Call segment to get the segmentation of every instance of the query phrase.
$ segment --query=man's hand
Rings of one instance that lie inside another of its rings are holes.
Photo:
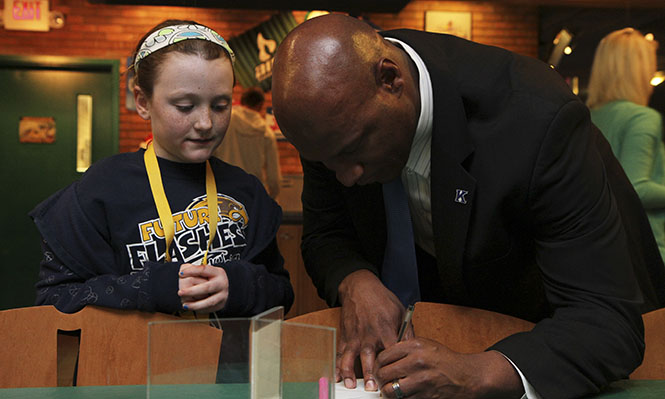
[[[425,399],[446,398],[519,398],[523,393],[523,387],[518,373],[510,363],[501,353],[494,351],[471,354],[458,353],[437,342],[423,338],[417,338],[395,344],[379,354],[376,360],[377,364],[376,376],[385,396],[389,398],[397,398],[392,385],[396,380],[405,398],[415,397]]]
[[[376,355],[381,350],[394,344],[397,339],[397,332],[401,322],[404,308],[396,296],[385,287],[382,283],[372,272],[365,270],[359,270],[348,275],[339,286],[340,301],[342,305],[340,346],[338,350],[336,366],[336,375],[337,381],[344,380],[344,385],[348,388],[356,388],[354,365],[356,358],[360,357],[366,390],[373,391],[377,390],[378,386],[373,375]],[[408,331],[407,337],[412,336],[412,331]]]
[[[218,267],[207,265],[199,265],[183,264],[180,269],[179,276],[180,276],[178,293],[185,309],[207,313],[215,312],[223,308],[228,298],[228,278],[224,269]]]

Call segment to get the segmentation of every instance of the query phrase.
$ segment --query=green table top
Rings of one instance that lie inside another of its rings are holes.
[[[665,380],[623,380],[613,383],[596,398],[611,399],[661,399],[665,398]]]
[[[22,388],[0,389],[0,399],[26,399],[30,398],[61,399],[145,399],[147,394],[146,386],[140,385],[130,385],[126,386],[92,386],[45,388]],[[193,397],[198,399],[227,398],[241,399],[250,398],[250,388],[248,384],[202,384],[198,385],[163,385],[151,387],[150,399],[179,399]],[[316,398],[318,394],[318,383],[298,383],[294,384],[283,384],[283,398]]]
[[[0,389],[0,398],[7,399],[26,399],[30,398],[61,399],[146,399],[146,387],[141,385],[133,385],[131,386],[98,386],[76,387],[40,388],[22,388]],[[172,385],[153,387],[151,391],[151,399],[172,399],[188,397],[195,394],[196,399],[217,398],[249,398],[250,394],[248,384],[217,384],[215,385]],[[607,399],[665,399],[665,380],[622,380],[614,383],[596,398]],[[318,384],[312,383],[298,383],[296,384],[284,384],[283,391],[283,398],[310,399],[316,399],[318,392]]]

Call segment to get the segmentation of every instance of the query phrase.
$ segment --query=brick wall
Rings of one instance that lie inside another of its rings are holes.
[[[125,63],[142,35],[158,22],[168,18],[192,19],[216,29],[223,36],[228,38],[238,35],[271,17],[275,11],[265,10],[235,10],[156,6],[132,6],[91,4],[83,0],[51,0],[49,9],[63,12],[66,19],[64,28],[43,32],[27,32],[2,29],[0,37],[0,55],[51,55],[115,59],[121,60],[121,73],[125,70]],[[413,0],[400,12],[395,14],[375,13],[367,14],[367,18],[383,29],[402,28],[424,29],[424,13],[429,10],[450,11],[467,11],[472,13],[472,39],[479,42],[498,46],[530,56],[537,56],[537,8],[533,6],[509,6],[485,2]],[[120,84],[119,148],[120,152],[133,151],[149,132],[149,124],[125,107],[126,78],[123,73]],[[302,173],[296,151],[288,142],[280,142],[279,147],[283,173]],[[305,11],[293,11],[298,23],[304,19]],[[238,98],[242,90],[238,85],[233,96]],[[271,98],[268,93],[266,106],[270,105]]]
[[[402,11],[396,14],[370,14],[371,21],[383,29],[406,28],[424,30],[425,12],[430,11],[471,12],[471,39],[477,42],[502,47],[518,53],[536,57],[538,53],[538,11],[536,6],[522,6],[513,4],[507,5],[489,1],[452,1],[412,0]]]

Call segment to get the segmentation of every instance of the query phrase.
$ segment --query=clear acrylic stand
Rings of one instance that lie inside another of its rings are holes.
[[[324,327],[293,323],[283,320],[283,308],[277,307],[251,318],[180,320],[148,323],[148,364],[147,399],[166,399],[187,397],[208,398],[263,399],[290,398],[334,399],[335,365],[335,328]]]

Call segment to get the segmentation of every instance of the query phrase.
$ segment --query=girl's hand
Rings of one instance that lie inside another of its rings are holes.
[[[180,278],[178,294],[181,298],[184,310],[189,310],[210,313],[220,310],[224,307],[228,298],[228,278],[224,269],[209,265],[199,265],[183,264],[180,269]]]
[[[208,281],[206,279],[199,277],[183,277],[182,271],[186,269],[193,266],[192,264],[186,263],[181,265],[179,272],[179,289],[178,294],[183,290]],[[181,295],[181,302],[186,302],[184,301],[191,302],[195,301],[205,298],[203,297],[196,298],[192,297],[188,297],[184,298]]]

